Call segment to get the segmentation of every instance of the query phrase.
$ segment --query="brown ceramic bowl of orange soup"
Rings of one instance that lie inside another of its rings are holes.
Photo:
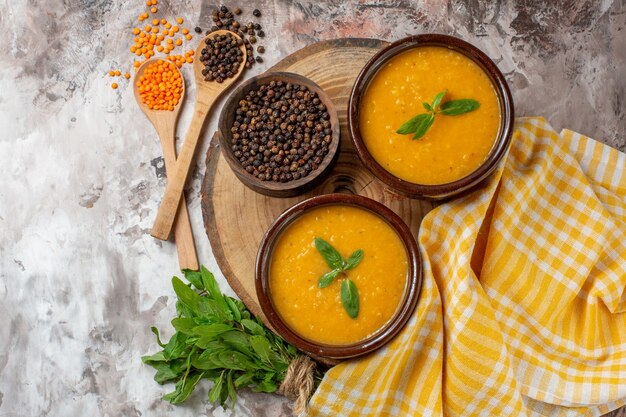
[[[361,161],[377,177],[399,193],[415,198],[444,199],[466,192],[482,182],[495,168],[506,152],[511,138],[514,119],[513,99],[505,79],[494,63],[479,49],[458,38],[437,34],[423,34],[409,37],[393,43],[372,57],[357,77],[350,99],[348,120],[350,135]],[[456,106],[472,101],[472,106],[461,111]],[[428,126],[424,131],[416,120],[420,119]],[[400,128],[409,121],[409,134]]]
[[[276,219],[265,234],[259,249],[256,266],[256,288],[261,308],[272,326],[283,338],[301,350],[320,357],[340,359],[358,356],[372,351],[382,346],[394,337],[408,321],[417,304],[422,278],[417,245],[407,225],[392,211],[378,202],[361,196],[345,194],[329,194],[311,198],[293,206]]]

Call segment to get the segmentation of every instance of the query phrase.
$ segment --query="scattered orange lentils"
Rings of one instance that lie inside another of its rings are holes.
[[[173,111],[178,103],[183,92],[183,80],[174,63],[161,60],[157,60],[146,67],[143,74],[139,78],[136,84],[143,103],[153,110],[166,110]]]
[[[177,17],[171,22],[164,18],[160,18],[154,15],[158,13],[158,0],[144,0],[147,8],[146,11],[138,15],[138,22],[144,22],[143,27],[140,25],[131,29],[133,36],[133,44],[129,48],[131,53],[138,58],[132,63],[136,72],[142,63],[151,58],[158,52],[166,55],[169,62],[161,61],[168,65],[173,65],[180,68],[186,63],[193,63],[194,50],[189,50],[183,54],[174,54],[172,51],[177,47],[181,47],[185,41],[191,41],[193,37],[189,29],[178,25],[182,25],[185,20],[181,17]],[[131,75],[127,72],[123,73],[119,70],[110,70],[108,74],[112,77],[116,76],[118,77],[122,76],[126,79],[130,79]],[[118,88],[118,84],[113,82],[110,86],[114,89]],[[146,70],[153,67],[150,65]],[[148,14],[151,13],[152,17]]]
[[[150,59],[155,53],[155,51],[168,55],[177,46],[182,46],[184,41],[189,41],[194,38],[188,28],[181,28],[176,24],[181,24],[185,21],[182,17],[178,17],[173,24],[164,18],[160,19],[155,18],[151,20],[151,25],[145,25],[143,30],[139,27],[132,28],[132,32],[135,36],[134,43],[130,48],[130,52],[145,60]],[[190,63],[194,61],[187,52],[183,58],[172,60],[180,67],[177,63]],[[157,0],[147,0],[145,4],[149,7],[157,5]],[[145,13],[139,16],[139,21],[145,20],[147,16]],[[135,68],[138,68],[143,61],[135,61]],[[180,31],[181,37],[175,38]],[[181,57],[181,54],[175,57]]]

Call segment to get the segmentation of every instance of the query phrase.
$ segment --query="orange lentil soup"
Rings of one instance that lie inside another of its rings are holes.
[[[300,336],[315,342],[331,345],[345,345],[358,342],[376,333],[393,317],[403,298],[408,274],[408,261],[405,246],[393,228],[382,218],[365,209],[347,205],[328,205],[308,211],[292,223],[280,236],[274,250],[270,265],[270,292],[275,308],[289,327]],[[339,276],[326,288],[318,288],[318,278],[331,270],[313,244],[316,237],[326,240],[346,259],[357,249],[363,249],[364,255],[357,267]],[[340,286],[344,276],[352,280],[358,289],[360,304],[358,316],[354,319],[350,318],[342,306],[340,298]]]
[[[379,70],[370,83],[361,101],[359,118],[361,135],[366,146],[373,157],[381,166],[394,175],[409,182],[420,184],[443,184],[463,178],[478,168],[487,158],[498,134],[500,117],[497,95],[489,78],[477,64],[461,53],[443,47],[429,46],[416,48],[402,53],[392,58]],[[432,103],[435,96],[443,90],[448,90],[442,102],[465,98],[477,100],[481,106],[476,110],[457,116],[436,115],[434,123],[420,140],[412,140],[412,135],[402,135],[395,133],[401,125],[413,117],[425,112],[422,102]]]

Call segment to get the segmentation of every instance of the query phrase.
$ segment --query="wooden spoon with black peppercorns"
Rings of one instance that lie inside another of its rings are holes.
[[[195,152],[196,147],[205,119],[213,105],[223,92],[235,83],[245,68],[246,56],[246,50],[243,40],[233,32],[225,30],[219,30],[211,33],[201,41],[196,50],[193,67],[196,84],[196,101],[193,117],[174,170],[168,173],[168,182],[164,197],[159,207],[151,233],[153,237],[163,240],[167,240],[171,232],[177,209]]]

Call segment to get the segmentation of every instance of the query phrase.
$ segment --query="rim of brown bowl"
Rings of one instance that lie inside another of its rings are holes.
[[[218,122],[218,138],[222,152],[228,164],[233,172],[242,183],[253,190],[262,194],[274,197],[289,197],[301,194],[311,189],[322,181],[332,168],[337,160],[340,141],[340,125],[335,106],[324,90],[311,80],[301,75],[287,72],[269,72],[251,78],[239,85],[235,89],[229,96],[221,112]],[[283,183],[271,181],[262,181],[248,173],[234,155],[231,146],[232,134],[230,130],[234,121],[235,112],[239,102],[247,92],[271,81],[282,81],[306,86],[309,90],[315,92],[326,107],[330,117],[332,139],[327,153],[318,168],[305,177]]]
[[[512,135],[514,119],[514,105],[512,96],[506,80],[494,62],[482,51],[468,42],[452,36],[440,34],[420,34],[401,39],[382,49],[369,60],[357,76],[350,96],[348,114],[348,126],[351,139],[362,162],[374,175],[394,190],[406,196],[411,197],[436,200],[445,199],[468,191],[479,184],[492,173],[508,149]],[[466,176],[452,182],[432,185],[413,183],[395,176],[381,166],[370,153],[361,137],[359,121],[360,101],[370,82],[385,63],[394,56],[411,49],[423,46],[437,46],[449,48],[465,55],[478,64],[488,76],[497,94],[500,112],[500,125],[497,138],[486,160],[474,171]]]
[[[388,342],[401,330],[411,317],[419,299],[422,282],[422,271],[418,246],[408,226],[396,213],[377,201],[358,195],[334,193],[312,197],[294,205],[285,211],[270,225],[261,242],[257,256],[255,286],[261,308],[270,323],[282,338],[302,351],[321,357],[336,359],[344,359],[359,356],[374,351]],[[409,268],[407,283],[401,303],[391,319],[372,336],[355,343],[344,345],[329,345],[312,341],[299,335],[286,324],[273,306],[269,281],[269,270],[274,246],[284,231],[299,217],[308,210],[326,205],[350,205],[368,210],[386,221],[396,232],[403,242],[406,250]]]

